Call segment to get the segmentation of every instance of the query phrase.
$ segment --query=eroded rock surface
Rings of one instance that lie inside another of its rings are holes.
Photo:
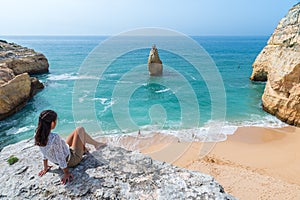
[[[236,199],[223,191],[223,188],[210,176],[197,172],[179,168],[165,163],[153,160],[149,157],[136,152],[131,152],[121,148],[108,146],[104,148],[86,155],[81,163],[70,171],[76,179],[66,186],[60,184],[60,179],[62,175],[62,170],[55,166],[43,177],[39,177],[37,174],[42,168],[42,157],[38,147],[34,146],[33,141],[29,140],[5,147],[0,153],[0,158],[2,161],[0,164],[0,197],[4,199],[150,199],[219,199]],[[19,158],[19,161],[11,166],[5,161],[10,155],[14,155]]]
[[[37,74],[41,73],[48,72],[49,65],[47,60],[44,55],[38,53],[31,49],[12,43],[7,43],[6,41],[0,40],[0,107],[0,120],[1,120],[17,112],[25,106],[28,100],[36,94],[40,90],[44,87],[42,83],[36,78],[28,76],[30,74]]]
[[[263,109],[276,116],[283,121],[292,125],[300,126],[300,33],[300,2],[293,7],[290,9],[288,13],[280,22],[272,35],[268,41],[268,44],[257,57],[253,65],[253,72],[250,79],[256,81],[267,81],[264,93],[262,97]]]
[[[0,86],[0,119],[8,116],[16,112],[22,108],[26,103],[30,97],[31,85],[31,81],[29,76],[27,73],[23,73],[14,77],[10,80]]]
[[[48,61],[44,55],[40,53],[35,52],[33,49],[31,49],[18,45],[14,43],[7,43],[6,41],[0,40],[0,64],[5,63],[8,68],[12,69],[15,75],[22,74],[22,73],[35,74],[45,73],[48,72],[49,66]]]
[[[158,51],[155,45],[153,45],[150,51],[148,59],[148,67],[149,75],[152,76],[161,76],[163,72],[163,67],[162,62],[159,57]]]

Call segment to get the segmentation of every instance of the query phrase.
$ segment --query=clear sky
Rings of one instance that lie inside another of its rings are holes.
[[[136,28],[147,27],[158,27],[171,29],[179,31],[188,35],[268,35],[272,34],[279,21],[287,12],[290,8],[298,2],[297,0],[183,0],[96,0],[0,0],[1,9],[0,14],[1,24],[0,35],[113,35]]]

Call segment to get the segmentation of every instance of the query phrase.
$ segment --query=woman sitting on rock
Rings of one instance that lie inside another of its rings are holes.
[[[52,166],[48,166],[48,160],[52,162],[57,164],[63,170],[64,174],[61,180],[61,184],[65,184],[75,177],[69,172],[68,167],[73,167],[80,163],[82,159],[85,150],[85,143],[92,144],[97,149],[98,149],[105,144],[98,142],[93,139],[86,133],[84,128],[80,127],[75,129],[66,139],[65,141],[57,134],[50,131],[56,127],[57,119],[57,112],[50,110],[46,110],[40,113],[39,119],[38,126],[36,130],[35,137],[35,144],[39,146],[44,158],[43,157],[43,161],[44,169],[39,172],[38,175],[42,176],[47,173]]]

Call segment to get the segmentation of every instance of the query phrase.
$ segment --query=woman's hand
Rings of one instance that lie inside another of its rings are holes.
[[[65,173],[62,178],[61,181],[62,184],[64,185],[69,182],[70,182],[72,178],[73,181],[74,177],[71,173]]]
[[[47,166],[37,174],[40,176],[42,176],[48,172],[52,167],[53,166]]]

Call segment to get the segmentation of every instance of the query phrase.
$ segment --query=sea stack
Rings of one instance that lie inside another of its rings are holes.
[[[162,62],[159,57],[158,51],[156,47],[156,45],[153,45],[150,51],[148,59],[148,67],[149,75],[152,76],[161,76],[163,72],[163,67]]]
[[[28,75],[38,74],[48,72],[49,65],[48,61],[44,55],[36,52],[33,50],[13,43],[9,43],[3,40],[0,40],[0,105],[0,120],[1,120],[15,113],[24,107],[29,99],[35,95],[38,91],[44,87],[43,85],[37,78],[31,77]]]
[[[286,16],[280,21],[274,32],[269,39],[267,44],[257,57],[253,65],[253,72],[250,79],[254,81],[267,81],[262,99],[263,109],[285,122],[291,125],[300,126],[300,34],[300,2],[290,9]]]

